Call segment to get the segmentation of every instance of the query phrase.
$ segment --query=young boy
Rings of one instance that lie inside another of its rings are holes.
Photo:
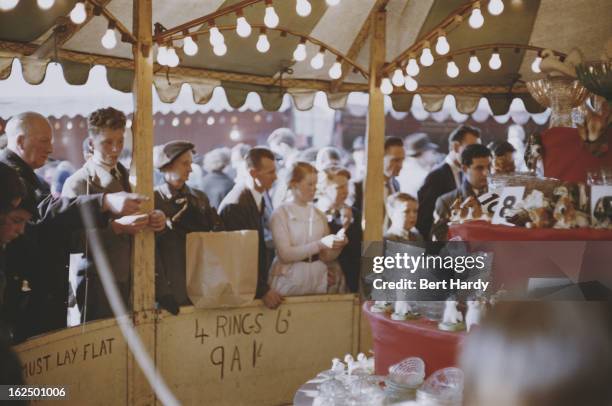
[[[416,228],[418,209],[418,202],[415,197],[405,193],[396,193],[389,196],[387,200],[387,210],[391,224],[384,236],[385,239],[394,241],[405,242],[421,242],[424,240]]]

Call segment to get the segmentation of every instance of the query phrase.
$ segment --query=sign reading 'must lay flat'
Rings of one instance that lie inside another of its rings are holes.
[[[156,324],[156,364],[169,387],[182,404],[247,405],[263,405],[290,402],[297,388],[322,370],[329,368],[331,358],[357,352],[359,309],[352,294],[287,298],[279,309],[271,310],[265,308],[258,302],[232,309],[211,309],[201,310],[190,307],[182,308],[179,316],[161,315]],[[90,405],[125,404],[127,397],[127,347],[114,320],[105,320],[88,324],[85,330],[77,327],[38,337],[16,347],[21,358],[27,383],[34,385],[68,386],[70,391],[69,404]]]

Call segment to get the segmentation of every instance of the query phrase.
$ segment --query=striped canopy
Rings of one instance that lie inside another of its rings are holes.
[[[416,79],[419,87],[413,92],[397,87],[391,96],[395,110],[408,111],[415,93],[420,94],[426,110],[433,111],[441,110],[445,94],[453,95],[460,113],[471,113],[476,110],[481,97],[486,97],[494,114],[506,114],[513,98],[520,97],[530,112],[543,111],[527,93],[524,83],[539,76],[530,69],[537,52],[526,48],[532,46],[566,53],[577,46],[588,60],[599,59],[607,40],[612,37],[612,8],[609,0],[503,0],[504,10],[499,16],[488,12],[488,1],[444,0],[343,0],[333,7],[324,0],[308,0],[312,9],[308,16],[302,17],[296,11],[296,3],[307,0],[275,0],[271,2],[280,20],[277,29],[267,29],[265,33],[270,43],[270,50],[263,54],[256,49],[267,1],[261,0],[244,7],[241,12],[253,28],[249,37],[241,38],[235,30],[237,11],[215,18],[214,23],[224,35],[227,52],[223,57],[215,55],[209,42],[209,24],[191,27],[189,33],[198,33],[199,52],[194,56],[187,56],[181,51],[183,31],[171,37],[180,57],[179,67],[171,68],[156,64],[154,84],[161,99],[169,103],[176,99],[184,82],[191,85],[195,103],[207,103],[215,87],[223,86],[232,107],[242,107],[250,91],[258,93],[264,109],[275,110],[281,106],[284,94],[289,93],[298,109],[311,108],[316,91],[327,92],[329,105],[335,108],[344,107],[349,91],[368,91],[370,21],[369,16],[383,5],[387,8],[385,74],[391,75],[396,68],[404,69],[411,47],[418,60],[423,39],[433,34],[431,46],[436,61],[429,67],[421,67]],[[43,81],[48,63],[54,61],[61,63],[66,81],[74,85],[85,84],[93,64],[106,65],[109,86],[124,92],[131,92],[133,80],[132,44],[120,41],[113,49],[103,48],[101,39],[108,27],[108,15],[114,17],[130,33],[132,29],[132,0],[87,0],[88,18],[83,24],[75,25],[68,17],[76,0],[56,0],[49,10],[41,10],[35,0],[20,0],[15,8],[0,12],[0,80],[10,76],[13,58],[20,58],[24,77],[31,85]],[[153,22],[168,29],[245,2],[236,0],[153,0]],[[435,55],[435,37],[445,33],[451,52],[444,56]],[[474,7],[480,7],[485,24],[479,29],[471,28],[468,18]],[[323,69],[314,70],[309,61],[322,47],[326,49]],[[292,54],[301,40],[306,40],[307,59],[296,63]],[[330,79],[328,70],[340,55],[343,75],[339,80]],[[450,54],[461,72],[457,78],[450,78],[446,72]],[[478,74],[468,71],[468,59],[475,54],[483,65]],[[496,47],[503,64],[495,71],[487,65]],[[441,25],[460,10],[468,10],[452,21],[448,29],[438,30]],[[104,7],[105,13],[94,16],[94,4]]]

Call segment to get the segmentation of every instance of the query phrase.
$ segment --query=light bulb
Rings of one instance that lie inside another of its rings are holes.
[[[312,8],[311,3],[307,0],[296,0],[296,11],[299,16],[304,17],[310,15]]]
[[[393,86],[390,79],[386,77],[382,79],[380,87],[381,92],[385,95],[390,95],[393,91]]]
[[[324,52],[320,51],[311,59],[310,64],[313,69],[318,70],[322,68],[324,63]]]
[[[469,24],[472,28],[477,29],[483,26],[484,22],[484,18],[479,8],[474,8],[469,18]]]
[[[404,76],[402,70],[398,68],[398,69],[395,70],[393,75],[391,79],[393,85],[398,87],[404,85]]]
[[[101,40],[101,42],[104,48],[108,49],[112,49],[117,45],[117,41],[114,29],[110,28],[108,28],[105,33]]]
[[[502,62],[500,58],[500,54],[498,52],[494,52],[491,56],[491,57],[489,61],[489,67],[493,70],[498,70],[502,66]]]
[[[223,35],[216,26],[212,26],[209,31],[210,37],[209,36],[209,41],[210,43],[213,47],[224,43],[224,37]]]
[[[87,16],[85,5],[84,3],[80,1],[76,3],[74,7],[70,13],[70,18],[73,23],[78,25],[83,23],[86,20]]]
[[[248,22],[244,16],[240,16],[237,18],[237,22],[236,31],[239,36],[244,38],[249,37],[252,31],[251,25]]]
[[[459,70],[455,62],[453,61],[449,61],[447,65],[447,69],[446,71],[447,75],[451,78],[456,78],[459,74]]]
[[[293,58],[297,61],[301,61],[305,60],[307,55],[306,52],[306,47],[304,43],[299,43],[294,51],[293,56]]]
[[[268,5],[265,10],[264,23],[268,28],[274,28],[278,26],[279,22],[279,18],[275,11],[273,6],[272,5]]]
[[[257,50],[262,53],[266,53],[270,48],[270,44],[267,37],[268,36],[264,33],[260,33],[258,41],[256,45]]]
[[[442,35],[438,37],[435,49],[438,54],[440,55],[444,55],[448,53],[450,49],[449,43],[448,42],[446,36]]]
[[[167,65],[170,67],[174,67],[178,66],[179,62],[179,58],[177,54],[175,49],[172,47],[168,49],[167,56]]]
[[[221,44],[215,45],[213,48],[213,53],[218,56],[224,56],[227,52],[227,47],[225,43],[223,43]]]
[[[501,14],[503,12],[504,8],[504,4],[502,0],[490,0],[488,5],[488,9],[489,13],[496,16]]]
[[[330,6],[335,6],[339,4],[341,0],[326,0],[326,3]]]
[[[184,38],[183,50],[185,54],[189,56],[193,56],[197,54],[198,50],[198,46],[196,42],[194,41],[192,37],[188,36]]]
[[[412,58],[410,58],[406,69],[407,74],[413,77],[418,75],[420,71],[420,69],[416,59]]]
[[[537,56],[534,60],[531,65],[531,70],[535,73],[541,73],[540,65],[542,61],[542,58],[539,56]]]
[[[420,62],[422,65],[427,67],[432,65],[434,63],[434,59],[430,49],[428,48],[423,48],[422,53],[420,58]]]
[[[405,81],[405,87],[407,91],[413,92],[418,88],[418,84],[416,80],[412,77],[410,76],[406,76]]]
[[[340,61],[336,61],[329,70],[328,73],[331,79],[339,79],[342,75],[342,69]]]
[[[54,4],[55,2],[55,0],[37,0],[37,3],[38,7],[44,10],[50,9]]]
[[[12,9],[16,7],[19,2],[19,0],[0,0],[0,10],[5,11],[11,10]]]
[[[168,64],[168,48],[163,45],[158,47],[157,60],[160,65],[165,66]]]
[[[480,63],[478,58],[476,55],[472,55],[470,58],[468,66],[469,71],[473,73],[478,73],[481,69],[481,63]]]

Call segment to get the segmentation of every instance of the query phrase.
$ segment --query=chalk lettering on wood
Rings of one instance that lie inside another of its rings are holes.
[[[200,343],[203,344],[204,342],[204,338],[209,337],[209,335],[205,333],[204,329],[199,327],[199,323],[197,317],[195,320],[195,339],[200,338]]]
[[[220,367],[220,377],[222,381],[224,377],[225,352],[225,350],[223,346],[218,346],[214,348],[213,349],[210,354],[210,359],[212,364]]]
[[[275,325],[275,329],[278,334],[286,334],[289,329],[289,319],[291,316],[291,310],[287,310],[287,313],[285,317],[282,317],[282,309],[279,309],[277,313],[276,323]]]

